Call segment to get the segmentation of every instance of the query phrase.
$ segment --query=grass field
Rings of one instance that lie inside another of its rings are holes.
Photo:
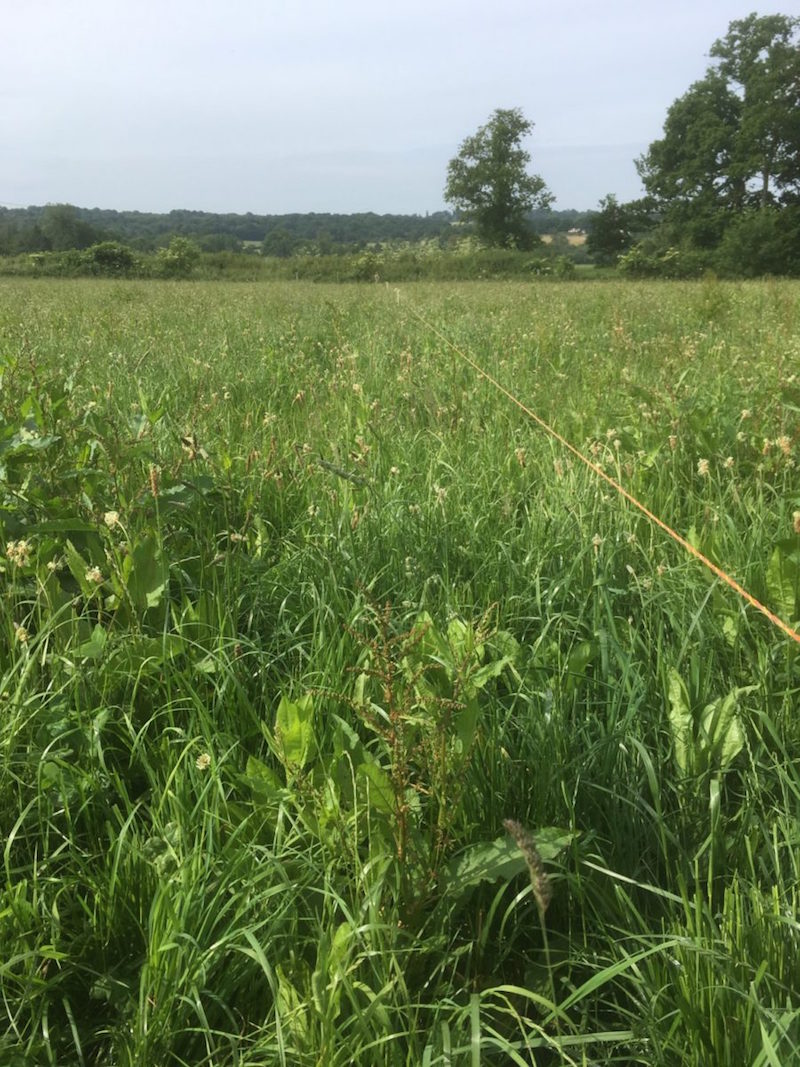
[[[463,348],[651,508],[790,623],[800,619],[800,287],[796,284],[448,284],[406,287],[30,281],[0,283],[0,812],[4,840],[0,906],[0,1064],[138,1067],[312,1065],[616,1064],[773,1067],[800,1062],[800,652],[796,644],[714,578],[463,363],[441,335]]]

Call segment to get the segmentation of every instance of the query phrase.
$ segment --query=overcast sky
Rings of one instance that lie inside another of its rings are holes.
[[[627,200],[641,193],[633,161],[660,134],[668,105],[706,71],[711,43],[725,33],[730,21],[750,14],[756,0],[400,0],[65,0],[2,0],[3,56],[0,65],[0,203],[15,207],[63,201],[87,207],[165,211],[175,208],[258,213],[362,211],[420,213],[442,209],[446,166],[461,142],[499,108],[519,107],[536,126],[528,143],[533,171],[542,175],[560,207],[591,208],[609,191]],[[758,13],[800,14],[800,0],[784,0]]]

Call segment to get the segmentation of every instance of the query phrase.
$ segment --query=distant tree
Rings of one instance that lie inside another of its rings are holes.
[[[533,123],[526,119],[520,109],[497,109],[486,124],[461,144],[458,154],[448,165],[445,199],[456,207],[464,218],[475,223],[477,233],[487,244],[505,247],[528,247],[536,241],[525,217],[532,209],[549,205],[553,198],[541,177],[527,173],[530,155],[521,145],[522,139],[532,131]]]
[[[332,235],[328,229],[323,228],[318,231],[316,235],[315,241],[317,249],[320,255],[329,255],[334,253],[336,247]]]
[[[125,276],[132,273],[136,265],[136,258],[131,249],[118,242],[107,241],[90,246],[83,254],[84,261],[93,274],[117,277]]]
[[[641,235],[653,226],[646,201],[635,201],[621,205],[614,194],[609,194],[599,201],[599,210],[591,215],[590,228],[586,243],[587,250],[599,265],[614,265],[620,255],[627,251]]]
[[[723,276],[761,277],[767,275],[800,274],[800,206],[788,206],[782,209],[775,206],[769,206],[765,208],[742,213],[731,221],[715,254],[714,267]]]
[[[777,15],[761,17],[751,13],[747,18],[730,23],[728,34],[712,46],[710,55],[718,61],[717,71],[740,102],[739,120],[733,155],[735,177],[747,186],[751,201],[763,207],[800,189],[800,18]]]
[[[710,53],[714,63],[703,77],[669,107],[662,137],[636,163],[646,189],[663,207],[666,222],[680,225],[685,235],[699,246],[717,244],[733,212],[790,201],[800,190],[800,49],[797,44],[800,19],[780,15],[760,17],[754,14],[730,24],[727,35],[713,44]]]
[[[201,252],[195,243],[185,237],[177,236],[172,238],[168,247],[160,249],[157,255],[159,273],[168,278],[186,278],[192,273]]]
[[[297,243],[291,232],[281,225],[267,233],[262,243],[262,255],[270,257],[287,258],[292,255]]]
[[[712,267],[725,274],[800,273],[800,261],[792,235],[797,233],[793,212],[800,201],[800,18],[781,15],[761,17],[755,14],[730,23],[727,34],[711,46],[709,70],[669,107],[662,135],[636,163],[644,184],[657,209],[661,221],[646,242],[625,253],[620,264],[625,270],[690,271]]]
[[[211,253],[227,251],[234,252],[241,251],[241,243],[234,235],[230,234],[213,232],[204,235],[198,238],[198,245],[202,251]]]
[[[0,255],[12,255],[17,251],[18,245],[18,228],[15,222],[6,216],[6,212],[0,209]]]
[[[80,219],[76,208],[69,204],[48,204],[42,212],[40,223],[41,230],[47,239],[50,248],[54,251],[62,251],[70,249],[85,249],[102,238],[102,233],[86,222]]]

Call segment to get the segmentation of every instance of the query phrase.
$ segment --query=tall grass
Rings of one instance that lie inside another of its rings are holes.
[[[0,903],[1,1062],[12,1064],[337,1065],[554,1064],[773,1065],[800,1062],[799,791],[798,649],[540,433],[418,320],[419,312],[790,623],[800,618],[800,381],[796,284],[460,285],[363,287],[5,281],[0,289],[0,814],[5,839]],[[503,827],[509,819],[532,837],[553,895],[545,912],[518,844]]]

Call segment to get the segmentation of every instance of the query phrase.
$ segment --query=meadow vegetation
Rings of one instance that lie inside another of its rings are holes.
[[[2,279],[0,286],[0,817],[4,837],[0,886],[0,1063],[14,1065],[359,1065],[614,1064],[771,1067],[800,1062],[800,650],[466,367],[444,338],[463,348],[658,514],[793,625],[800,621],[800,289],[792,282],[487,283],[390,286]]]

